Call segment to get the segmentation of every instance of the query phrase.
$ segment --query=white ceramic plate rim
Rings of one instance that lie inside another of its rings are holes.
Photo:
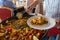
[[[27,21],[28,26],[35,29],[42,30],[46,30],[51,28],[55,26],[56,22],[55,24],[55,19],[49,17],[45,17],[44,15],[44,17],[48,19],[48,24],[42,25],[33,25],[30,23],[32,18],[42,17],[41,16],[41,15],[37,16],[34,16],[29,18]],[[41,27],[40,28],[40,26],[41,26]]]

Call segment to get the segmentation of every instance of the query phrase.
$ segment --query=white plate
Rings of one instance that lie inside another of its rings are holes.
[[[28,26],[30,26],[32,28],[40,30],[46,30],[51,28],[55,26],[55,24],[56,24],[54,19],[52,18],[46,17],[44,18],[47,18],[48,22],[47,24],[41,25],[35,25],[31,24],[31,19],[41,17],[41,15],[37,16],[34,16],[29,18],[27,21]]]

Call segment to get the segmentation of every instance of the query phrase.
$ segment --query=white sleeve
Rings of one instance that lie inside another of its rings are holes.
[[[43,5],[43,10],[46,10],[47,4],[48,1],[46,0],[44,0]]]

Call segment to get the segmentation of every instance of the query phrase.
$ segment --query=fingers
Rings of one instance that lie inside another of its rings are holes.
[[[37,4],[37,0],[33,0],[35,1],[29,5],[27,9],[27,11],[29,11],[33,9],[36,5]]]
[[[56,25],[59,25],[60,24],[60,20],[56,20],[58,19],[54,20],[56,21]]]
[[[44,9],[43,11],[43,15],[45,15],[46,11]]]

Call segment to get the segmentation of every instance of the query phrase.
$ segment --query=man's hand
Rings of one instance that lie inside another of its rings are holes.
[[[44,11],[43,9],[43,15],[47,14],[46,13],[45,9]]]
[[[56,20],[56,25],[60,25],[60,20],[56,19],[55,22]]]
[[[37,5],[38,1],[39,0],[34,0],[34,2],[30,4],[26,10],[28,12],[31,10]]]

